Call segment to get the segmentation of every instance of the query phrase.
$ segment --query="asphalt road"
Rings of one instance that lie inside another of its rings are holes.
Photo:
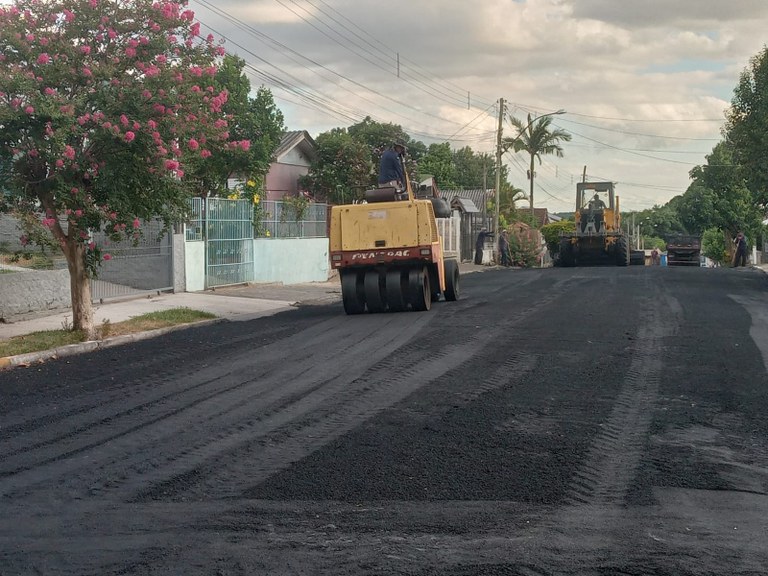
[[[158,338],[0,374],[0,574],[114,575],[479,575],[765,575],[768,571],[768,275],[751,270],[652,267],[489,271],[462,277],[462,300],[435,304],[431,312],[345,316],[340,304],[312,306],[248,322],[222,323],[165,334]]]

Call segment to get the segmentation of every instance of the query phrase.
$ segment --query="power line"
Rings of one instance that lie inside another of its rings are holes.
[[[566,118],[562,118],[561,121],[569,122],[576,125],[588,127],[599,130],[608,131],[620,134],[672,140],[697,141],[717,142],[721,140],[717,138],[699,138],[679,137],[633,132],[582,123]]]
[[[602,142],[571,130],[568,130],[573,134],[580,137],[605,147],[611,149],[638,156],[659,161],[690,166],[695,166],[698,164],[669,159],[661,158],[629,150]],[[566,130],[563,127],[555,125],[560,128]]]
[[[211,4],[206,0],[196,0],[204,7],[233,24],[238,28],[254,36],[261,42],[269,47],[275,47],[291,60],[306,69],[326,80],[318,70],[305,65],[301,60],[307,61],[316,67],[340,79],[389,101],[441,121],[459,125],[459,123],[424,111],[391,97],[383,94],[332,70],[312,59],[305,56],[227,13],[227,12]],[[410,122],[419,122],[369,99],[358,92],[354,92],[342,84],[338,82],[336,85],[363,100]],[[260,57],[236,42],[229,40],[232,44],[264,63],[271,66],[291,78],[300,85],[302,82],[284,70]],[[421,134],[429,138],[440,139],[445,139],[447,135],[438,135],[422,131]],[[354,120],[358,121],[367,116],[373,116],[366,112],[356,110],[355,114],[360,117]],[[472,138],[466,138],[466,140],[481,140],[486,138],[486,133],[481,133]],[[325,102],[337,102],[333,98],[322,96]],[[219,35],[225,36],[207,24],[206,26]],[[284,88],[288,88],[283,81],[277,83]],[[290,87],[295,88],[295,86],[288,83]],[[268,79],[272,84],[274,79]],[[319,109],[323,112],[327,110]],[[344,116],[349,117],[348,113]]]
[[[376,48],[366,39],[371,38],[382,48],[386,51],[391,50],[391,47],[380,41],[374,36],[344,15],[330,6],[323,0],[316,0],[351,25],[361,31],[364,35],[364,38],[340,23],[341,26],[373,48]],[[463,88],[452,82],[443,79],[433,74],[406,57],[402,56],[400,58],[402,68],[403,63],[409,63],[413,65],[414,70],[419,71],[425,76],[434,78],[436,84],[440,84],[445,88],[449,90],[455,89],[456,93],[462,96],[462,99],[465,94],[469,95],[470,91]],[[476,96],[475,100],[481,105],[494,106],[493,102],[478,100]],[[332,19],[337,22],[339,20]]]

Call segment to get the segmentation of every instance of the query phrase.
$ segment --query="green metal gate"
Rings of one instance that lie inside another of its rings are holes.
[[[209,198],[204,201],[202,216],[205,233],[206,273],[205,288],[249,282],[254,280],[253,218],[253,205],[247,200],[233,200],[214,198]]]

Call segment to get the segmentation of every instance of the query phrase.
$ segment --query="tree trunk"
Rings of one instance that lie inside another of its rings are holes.
[[[529,194],[530,208],[531,217],[535,216],[534,215],[534,180],[535,174],[534,170],[535,166],[535,156],[531,154],[530,167],[530,190]]]
[[[90,282],[85,263],[85,247],[83,243],[77,242],[70,242],[65,249],[70,276],[70,284],[73,319],[73,329],[82,331],[89,341],[96,338],[96,332],[94,324]]]

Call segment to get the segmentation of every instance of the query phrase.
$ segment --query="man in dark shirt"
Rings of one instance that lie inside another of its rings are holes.
[[[597,193],[596,193],[589,203],[589,210],[600,210],[605,209],[606,205],[602,200]]]
[[[746,266],[747,262],[747,242],[744,233],[740,231],[734,239],[734,244],[736,248],[734,256],[734,261],[733,263],[734,267]]]
[[[400,142],[395,142],[392,147],[386,150],[382,155],[380,165],[378,184],[380,187],[391,186],[401,190],[404,188],[405,177],[401,161],[401,157],[404,153],[406,147]]]

